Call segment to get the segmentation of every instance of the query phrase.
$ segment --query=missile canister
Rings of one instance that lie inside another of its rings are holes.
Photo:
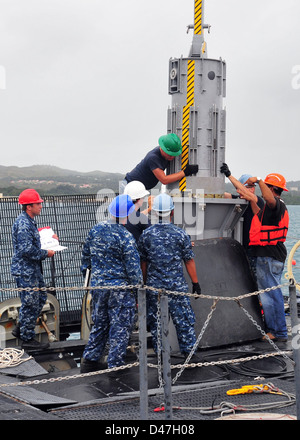
[[[199,169],[196,175],[185,177],[180,181],[167,185],[167,189],[173,197],[175,207],[174,214],[174,223],[184,228],[194,240],[219,237],[234,237],[241,242],[241,216],[246,207],[245,201],[240,199],[224,199],[225,176],[219,170],[225,159],[226,112],[223,105],[223,100],[226,95],[226,63],[221,59],[212,59],[207,57],[207,47],[204,37],[204,29],[210,29],[209,25],[203,23],[203,16],[204,0],[194,0],[194,24],[189,26],[194,32],[190,52],[187,58],[171,58],[169,62],[169,93],[172,97],[172,104],[168,111],[168,120],[167,131],[176,133],[181,139],[183,151],[181,155],[170,162],[166,173],[172,174],[186,168],[187,163],[198,164]]]
[[[167,171],[169,173],[177,172],[185,168],[188,162],[192,164],[198,164],[199,170],[196,176],[187,177],[178,182],[168,185],[168,191],[178,189],[179,191],[203,189],[206,197],[218,197],[224,193],[224,177],[220,172],[220,167],[225,159],[226,112],[223,106],[223,99],[226,94],[226,63],[221,59],[211,59],[207,57],[207,49],[202,30],[210,26],[203,24],[203,1],[195,0],[194,25],[188,27],[194,29],[193,41],[188,58],[171,58],[169,62],[169,93],[172,97],[172,104],[168,111],[168,132],[174,132],[181,138],[183,150],[182,155],[171,162]]]

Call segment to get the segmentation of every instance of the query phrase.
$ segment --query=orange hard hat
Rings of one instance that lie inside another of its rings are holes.
[[[22,205],[37,203],[42,203],[43,201],[37,191],[33,189],[25,189],[19,196],[19,204]]]
[[[267,175],[264,181],[265,184],[270,185],[283,189],[284,191],[288,191],[288,189],[286,187],[286,179],[280,174],[276,173],[272,173]]]

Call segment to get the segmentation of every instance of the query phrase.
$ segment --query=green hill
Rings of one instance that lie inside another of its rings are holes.
[[[28,167],[4,166],[0,166],[0,191],[4,196],[13,195],[18,195],[22,189],[31,187],[39,191],[44,194],[93,194],[102,189],[107,188],[117,192],[119,187],[119,181],[125,178],[123,174],[98,171],[88,172],[82,172],[64,169],[58,167],[47,165],[35,165]]]
[[[96,170],[92,172],[81,172],[74,170],[63,169],[55,166],[47,165],[35,165],[27,167],[5,166],[0,166],[0,192],[5,196],[19,195],[22,190],[30,187],[34,188],[42,194],[56,195],[69,194],[95,194],[102,189],[110,189],[117,193],[119,189],[119,181],[123,180],[124,175],[119,173],[112,173]],[[300,204],[300,181],[291,181],[286,183],[290,192],[283,192],[282,197],[286,204]],[[225,191],[235,193],[234,188],[231,183],[225,183]]]

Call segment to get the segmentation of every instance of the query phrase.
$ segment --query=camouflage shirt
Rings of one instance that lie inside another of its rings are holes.
[[[48,250],[42,250],[41,247],[40,237],[35,220],[30,217],[26,212],[22,212],[15,221],[12,228],[12,239],[14,251],[14,254],[12,259],[11,272],[13,276],[25,276],[32,277],[36,272],[41,270],[41,261],[45,259],[48,254]]]
[[[82,252],[82,261],[81,270],[84,275],[87,269],[92,267],[91,286],[102,285],[140,284],[142,281],[142,276],[139,256],[136,243],[131,233],[122,225],[108,221],[104,221],[99,223],[90,230]]]
[[[187,292],[188,286],[183,273],[182,260],[187,261],[194,258],[191,242],[187,233],[182,229],[170,223],[159,223],[149,227],[144,231],[139,240],[139,249],[141,260],[147,262],[147,279],[146,284],[150,286],[172,290]]]

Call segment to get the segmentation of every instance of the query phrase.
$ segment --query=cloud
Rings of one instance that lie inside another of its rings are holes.
[[[157,138],[167,130],[167,108],[172,103],[168,91],[168,62],[170,57],[188,56],[193,33],[186,34],[186,26],[193,22],[193,0],[169,0],[147,2],[143,0],[117,0],[113,2],[97,0],[0,0],[0,64],[6,72],[6,89],[0,89],[0,140],[2,148],[1,164],[22,166],[46,163],[82,171],[101,170],[126,173],[157,143]],[[212,25],[211,33],[206,35],[209,57],[226,59],[227,65],[227,96],[224,102],[227,110],[227,137],[226,158],[235,174],[239,175],[246,171],[263,175],[271,171],[283,172],[289,181],[300,179],[295,158],[300,132],[299,124],[300,92],[292,87],[292,67],[300,64],[299,53],[300,30],[297,21],[300,11],[298,0],[287,0],[283,3],[278,0],[252,1],[247,10],[244,3],[237,0],[211,0],[204,3],[204,21]]]

